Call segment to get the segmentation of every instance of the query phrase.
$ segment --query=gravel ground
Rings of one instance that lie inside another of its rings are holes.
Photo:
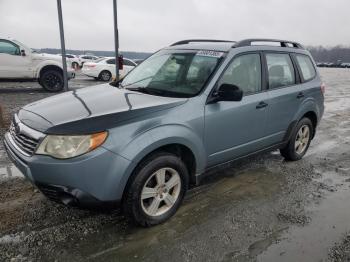
[[[347,86],[350,81],[349,70],[331,69],[322,69],[321,75],[328,86],[326,100],[326,113],[319,127],[318,132],[305,158],[297,162],[285,162],[277,151],[243,160],[230,167],[216,172],[199,186],[189,192],[182,206],[174,217],[164,224],[149,229],[139,228],[129,224],[118,210],[92,211],[69,208],[50,202],[17,172],[6,156],[0,143],[0,248],[0,261],[164,261],[256,261],[349,261],[350,257],[349,232],[350,196],[350,91]],[[0,103],[2,107],[5,126],[9,123],[10,116],[21,106],[36,100],[52,95],[41,90],[36,83],[0,82]],[[79,76],[70,82],[72,89],[97,83],[91,80]],[[2,127],[0,121],[0,140],[7,128]]]

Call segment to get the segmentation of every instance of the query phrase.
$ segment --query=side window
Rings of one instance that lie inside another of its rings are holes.
[[[223,75],[219,81],[219,86],[224,83],[238,86],[243,92],[245,94],[252,94],[261,91],[261,62],[259,54],[245,54],[247,55],[242,55],[234,59],[226,70]]]
[[[268,72],[269,88],[271,89],[278,88],[295,84],[295,73],[293,65],[290,57],[289,54],[266,54],[266,59],[268,68]]]
[[[20,55],[20,51],[18,46],[8,41],[0,40],[0,53],[3,53],[11,55]]]
[[[105,62],[108,64],[115,64],[115,59],[110,59]]]
[[[301,73],[303,77],[304,81],[306,81],[310,80],[314,78],[316,74],[316,71],[310,57],[309,57],[305,55],[299,55],[299,54],[295,56],[298,64],[301,70]]]

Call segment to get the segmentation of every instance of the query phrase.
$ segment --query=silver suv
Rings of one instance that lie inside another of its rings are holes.
[[[299,160],[305,155],[324,111],[324,89],[314,62],[309,53],[298,43],[278,40],[251,39],[238,42],[214,40],[189,40],[178,42],[157,52],[134,69],[122,81],[60,94],[25,106],[14,117],[10,130],[5,136],[5,146],[11,159],[30,181],[52,200],[72,206],[85,206],[120,203],[126,214],[140,225],[149,226],[163,222],[172,216],[180,205],[189,186],[197,184],[210,169],[246,156],[268,150],[278,149],[286,160]]]

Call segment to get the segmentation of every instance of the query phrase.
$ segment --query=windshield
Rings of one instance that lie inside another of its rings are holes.
[[[123,87],[129,89],[156,95],[176,97],[191,97],[197,95],[202,89],[220,61],[224,53],[213,51],[184,51],[164,50],[155,54],[140,64],[133,70],[122,80],[121,85]]]

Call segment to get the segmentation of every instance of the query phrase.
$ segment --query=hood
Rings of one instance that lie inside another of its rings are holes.
[[[154,96],[117,88],[106,84],[85,88],[56,95],[30,104],[24,107],[19,111],[18,116],[21,121],[28,126],[36,130],[49,134],[84,134],[98,132],[117,126],[123,121],[155,112],[171,108],[182,104],[186,102],[187,98],[173,98]]]

